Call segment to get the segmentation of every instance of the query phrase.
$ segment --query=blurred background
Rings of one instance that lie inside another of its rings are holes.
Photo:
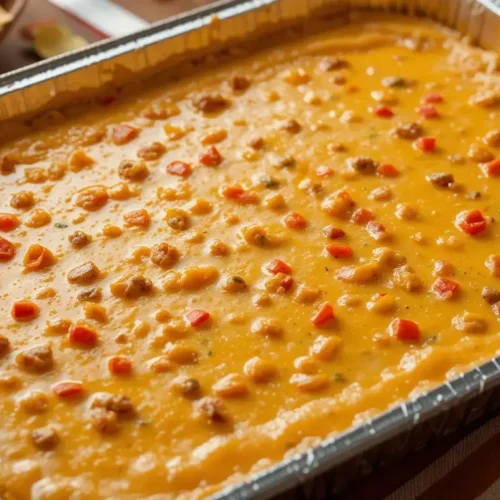
[[[138,27],[141,20],[150,23],[210,3],[214,0],[112,0],[43,0],[0,0],[0,74],[34,63],[55,52],[61,52],[103,39],[105,34],[95,30],[92,21],[86,21],[66,7],[71,5],[77,10],[83,6],[89,15],[95,8],[97,16],[106,8],[116,6],[123,7],[122,15],[126,16],[128,11],[133,14],[131,25],[137,22]],[[108,28],[112,31],[121,28],[110,23]]]

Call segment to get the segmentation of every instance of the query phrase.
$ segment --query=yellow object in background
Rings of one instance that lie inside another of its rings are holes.
[[[34,48],[37,54],[43,58],[50,58],[74,50],[81,48],[89,44],[83,37],[76,35],[65,25],[53,24],[46,24],[38,27],[34,35]]]
[[[4,8],[0,6],[0,27],[9,24],[12,20],[13,18],[11,14],[4,9]]]

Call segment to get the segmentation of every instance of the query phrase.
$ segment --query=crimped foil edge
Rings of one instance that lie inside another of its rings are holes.
[[[215,49],[225,43],[242,41],[264,30],[275,31],[278,24],[307,18],[319,10],[345,11],[359,8],[384,10],[428,16],[452,28],[457,29],[485,48],[500,50],[500,0],[309,0],[305,1],[289,0],[222,0],[210,5],[155,24],[144,30],[114,40],[102,42],[83,49],[0,76],[0,121],[34,114],[47,107],[58,107],[70,102],[79,93],[97,91],[105,85],[120,85],[127,81],[141,78],[141,74],[159,67],[165,68],[168,63],[192,57],[199,51]]]

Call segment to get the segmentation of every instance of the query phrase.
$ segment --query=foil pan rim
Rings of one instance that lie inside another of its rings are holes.
[[[229,486],[214,495],[212,500],[240,500],[252,498],[267,499],[275,496],[316,477],[328,470],[332,469],[384,442],[409,430],[417,424],[427,421],[437,415],[448,411],[471,398],[500,385],[500,355],[438,386],[427,393],[392,407],[366,422],[353,426],[334,436],[321,440],[320,444],[306,451],[285,459],[237,484]]]
[[[493,12],[498,15],[500,15],[500,0],[474,0],[481,4],[485,7]]]
[[[157,22],[143,30],[110,40],[104,40],[48,60],[35,63],[25,67],[8,72],[0,76],[0,97],[58,77],[78,70],[134,51],[143,49],[148,46],[201,28],[210,24],[215,15],[220,19],[227,19],[277,2],[280,0],[220,0],[215,2]]]

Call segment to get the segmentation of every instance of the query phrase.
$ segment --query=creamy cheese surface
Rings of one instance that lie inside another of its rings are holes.
[[[168,81],[144,87],[139,94],[109,94],[77,112],[56,112],[31,122],[21,137],[0,145],[0,311],[4,320],[0,332],[0,496],[8,500],[88,499],[199,498],[209,495],[357,423],[430,388],[495,355],[500,347],[500,86],[495,55],[466,45],[451,33],[423,20],[388,17],[328,30]]]

